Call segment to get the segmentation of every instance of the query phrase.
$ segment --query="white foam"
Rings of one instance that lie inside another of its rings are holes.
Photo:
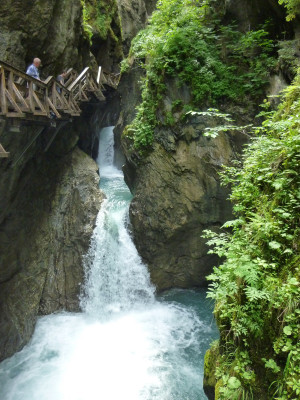
[[[31,342],[19,353],[0,364],[0,400],[197,400],[204,399],[201,394],[201,372],[190,360],[188,352],[199,353],[199,340],[201,333],[209,329],[200,322],[195,312],[179,305],[158,303],[154,296],[154,288],[150,282],[148,270],[141,260],[126,228],[128,211],[128,190],[120,177],[122,173],[112,166],[113,152],[112,127],[104,129],[100,137],[100,148],[99,154],[100,172],[109,177],[106,188],[108,198],[104,202],[98,217],[90,248],[85,260],[86,266],[86,279],[81,301],[84,313],[75,314],[67,313],[56,314],[40,318]],[[104,142],[104,150],[101,146]]]

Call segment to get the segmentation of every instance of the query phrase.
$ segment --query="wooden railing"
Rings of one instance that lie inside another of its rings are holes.
[[[103,84],[107,84],[116,85],[113,81],[109,82],[106,75],[102,73],[98,82],[93,77],[89,67],[85,68],[79,76],[73,69],[68,71],[65,80],[65,85],[60,84],[54,77],[49,77],[44,81],[38,80],[24,73],[4,62],[0,61],[0,114],[6,117],[19,118],[25,118],[30,114],[37,116],[42,116],[50,118],[52,112],[57,118],[61,118],[61,114],[75,116],[79,115],[81,111],[79,105],[82,101],[88,101],[91,93],[94,93],[99,100],[104,100],[103,89]]]
[[[50,75],[44,82],[36,79],[0,60],[0,117],[9,118],[31,119],[40,118],[50,119],[54,117],[60,119],[71,116],[77,116],[81,114],[80,103],[88,101],[92,93],[94,94],[99,101],[105,100],[103,93],[105,85],[116,88],[118,81],[118,76],[105,72],[99,67],[96,80],[88,66],[78,75],[72,68],[68,70],[64,78],[65,83],[63,85]],[[0,157],[4,157],[7,154],[0,144]]]

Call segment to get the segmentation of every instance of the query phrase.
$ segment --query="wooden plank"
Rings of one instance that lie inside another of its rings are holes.
[[[0,94],[1,100],[0,105],[1,103],[1,112],[5,115],[7,114],[8,110],[7,102],[5,94],[6,85],[5,76],[5,72],[3,67],[1,66],[0,70],[1,78]]]
[[[24,113],[12,112],[8,112],[6,115],[7,118],[26,118],[26,115]]]
[[[46,78],[48,79],[44,80],[44,83],[48,86],[50,82],[54,79],[53,76],[49,76],[49,77]]]
[[[5,91],[6,96],[14,108],[18,113],[22,114],[22,111],[15,101],[10,93],[6,88]]]
[[[95,80],[87,67],[78,75],[73,69],[69,69],[66,76],[67,78],[66,87],[59,82],[57,82],[53,76],[49,76],[44,83],[7,64],[0,61],[0,113],[10,118],[20,118],[32,120],[37,120],[41,117],[50,118],[50,109],[56,117],[62,119],[59,109],[64,114],[76,116],[80,115],[81,111],[79,103],[83,101],[89,101],[89,92],[95,92],[96,97],[100,100],[106,99],[100,89],[102,80],[106,80],[101,65],[98,69],[97,79]],[[10,103],[14,111],[9,111]],[[61,89],[59,93],[58,87]],[[28,95],[25,99],[26,94]]]
[[[12,88],[15,94],[19,100],[23,105],[26,109],[29,109],[29,107],[24,98],[21,94],[19,90],[18,89],[14,83],[12,86]]]
[[[72,96],[70,96],[69,99],[69,106],[71,110],[72,108],[72,113],[76,113],[74,115],[78,114],[79,116],[81,112],[81,110],[78,106],[76,102],[74,101]]]
[[[85,76],[87,73],[89,69],[89,67],[86,67],[77,78],[68,88],[68,90],[72,91],[81,81]]]
[[[58,133],[61,129],[64,126],[69,122],[67,121],[61,121],[58,126],[55,130],[46,147],[44,151],[45,152],[47,152],[54,140]]]
[[[35,135],[28,145],[25,148],[22,152],[18,157],[16,161],[15,160],[12,166],[14,167],[19,161],[25,153],[31,146],[36,140],[37,138],[41,133],[44,129],[44,126],[38,126]]]
[[[72,109],[69,104],[66,98],[65,97],[63,91],[60,95],[60,99],[62,108],[66,113],[72,114]]]
[[[15,103],[15,95],[13,89],[14,75],[15,74],[11,71],[8,76],[7,84],[8,92],[10,93],[11,97],[12,98],[14,103]],[[10,98],[9,100],[11,101]],[[7,93],[6,94],[7,96]]]
[[[0,156],[1,158],[5,158],[9,157],[10,153],[5,151],[5,150],[1,144],[0,142]]]
[[[35,109],[35,106],[33,98],[33,82],[29,82],[28,98],[27,99],[31,112],[34,113]]]
[[[7,71],[11,71],[15,73],[17,76],[21,77],[27,81],[30,81],[37,84],[42,87],[46,88],[47,85],[41,81],[32,77],[33,76],[28,75],[22,71],[21,71],[7,63],[2,61],[0,61],[0,65]]]
[[[47,115],[47,113],[45,109],[35,92],[34,90],[33,93],[33,97],[35,101],[39,107],[41,111],[41,113],[44,113],[42,114]],[[36,112],[34,109],[34,114],[36,114]],[[37,115],[41,115],[40,113]]]
[[[98,69],[97,80],[96,80],[98,85],[99,86],[101,78],[102,67],[100,65]]]
[[[46,87],[44,94],[43,99],[45,111],[48,117],[50,117],[50,111],[49,104],[47,100],[49,93],[48,87],[47,89]]]
[[[56,116],[57,118],[61,118],[61,116],[51,101],[49,97],[48,96],[47,100],[50,107]]]
[[[75,80],[78,75],[73,69],[74,68],[70,68],[66,73],[65,78],[65,84],[64,82],[65,87],[68,87],[71,83],[71,82]]]

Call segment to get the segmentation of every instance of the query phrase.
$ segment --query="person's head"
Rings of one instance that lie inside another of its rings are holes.
[[[40,66],[41,62],[42,61],[38,58],[34,58],[33,63],[37,68]]]
[[[65,71],[60,74],[64,79],[67,74],[67,72]]]

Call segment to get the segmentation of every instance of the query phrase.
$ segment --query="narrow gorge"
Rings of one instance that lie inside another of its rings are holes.
[[[300,2],[296,0],[59,0],[37,1],[3,0],[0,10],[0,400],[128,400],[196,400],[215,399],[296,400],[300,398],[299,275],[299,175],[300,139],[299,134]],[[24,73],[35,57],[42,59],[39,82]],[[60,86],[55,78],[66,71],[65,83]]]

